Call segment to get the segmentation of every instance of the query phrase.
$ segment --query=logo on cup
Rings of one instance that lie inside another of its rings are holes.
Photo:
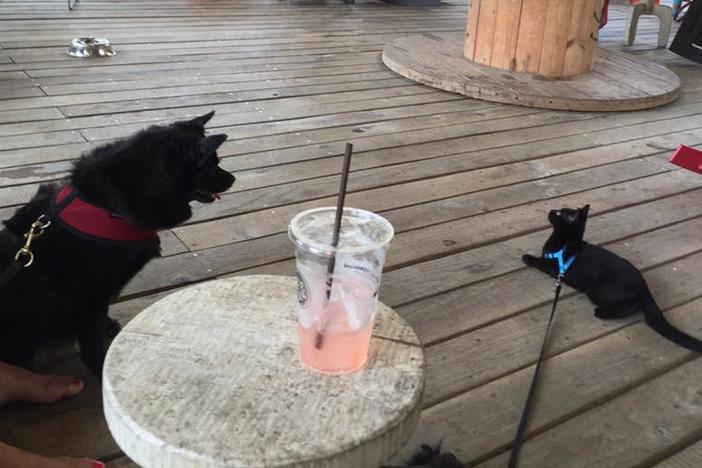
[[[298,271],[297,277],[298,277],[297,295],[299,304],[302,307],[306,307],[309,302],[309,296],[307,282]]]

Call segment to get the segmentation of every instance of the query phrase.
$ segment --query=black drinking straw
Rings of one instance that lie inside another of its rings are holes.
[[[347,188],[347,184],[353,147],[351,143],[347,143],[344,157],[335,215],[335,221],[331,246],[333,250],[328,262],[326,284],[326,295],[327,303],[330,299],[332,290],[333,277],[336,261],[336,249],[338,246],[344,205]],[[324,325],[318,330],[315,338],[315,348],[322,349],[326,325]]]

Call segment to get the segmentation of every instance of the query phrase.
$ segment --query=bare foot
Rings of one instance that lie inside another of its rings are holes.
[[[64,457],[52,458],[44,457],[24,451],[0,442],[0,468],[104,468],[105,465],[101,462],[86,458],[72,458]]]
[[[67,376],[49,375],[41,375],[24,369],[0,362],[0,405],[14,401],[48,404],[74,395],[83,390],[83,382],[79,379]]]

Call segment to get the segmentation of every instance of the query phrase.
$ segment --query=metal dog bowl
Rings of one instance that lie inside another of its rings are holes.
[[[82,58],[89,57],[102,57],[115,55],[115,52],[113,51],[109,41],[104,38],[86,37],[84,38],[74,38],[71,43],[67,52],[69,56]]]

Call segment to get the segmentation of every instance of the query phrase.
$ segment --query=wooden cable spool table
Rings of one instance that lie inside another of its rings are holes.
[[[619,111],[643,109],[663,105],[676,99],[680,92],[680,80],[674,73],[662,66],[638,56],[596,47],[602,0],[471,0],[466,33],[445,33],[417,34],[396,38],[386,45],[383,52],[383,61],[391,69],[401,75],[430,86],[485,100],[553,109],[589,111]]]
[[[323,376],[304,369],[298,359],[296,279],[276,276],[248,276],[205,283],[175,292],[145,310],[124,328],[110,346],[103,373],[103,398],[106,421],[117,443],[128,456],[141,466],[170,468],[221,467],[375,467],[388,460],[407,441],[418,422],[425,377],[423,349],[412,328],[391,309],[379,303],[368,362],[361,371],[345,376]]]

